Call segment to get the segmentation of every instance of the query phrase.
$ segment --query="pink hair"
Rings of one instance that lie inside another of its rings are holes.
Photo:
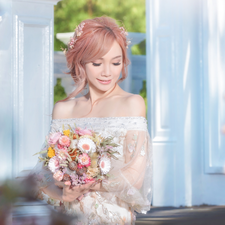
[[[127,40],[125,35],[116,23],[114,19],[104,16],[101,17],[97,17],[93,19],[88,19],[83,21],[85,24],[82,30],[83,32],[77,39],[74,48],[70,49],[68,45],[68,50],[66,53],[67,66],[69,70],[68,74],[71,74],[76,86],[76,88],[69,96],[64,99],[59,101],[65,101],[73,97],[74,97],[82,91],[88,83],[85,70],[85,64],[94,60],[100,58],[106,54],[110,49],[114,41],[117,41],[122,50],[123,58],[122,77],[116,82],[118,83],[125,79],[127,75],[127,67],[130,61],[129,60],[127,54],[126,44]]]

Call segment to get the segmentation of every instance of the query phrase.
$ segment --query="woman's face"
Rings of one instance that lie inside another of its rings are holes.
[[[116,82],[119,78],[122,69],[123,63],[122,65],[123,60],[122,51],[120,46],[115,40],[110,50],[102,57],[91,62],[86,64],[85,66],[87,77],[89,83],[89,87],[94,87],[101,91],[105,92],[114,87]]]

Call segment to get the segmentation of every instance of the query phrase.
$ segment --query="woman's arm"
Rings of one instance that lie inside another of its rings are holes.
[[[50,197],[50,198],[55,199],[62,201],[63,201],[62,197],[63,193],[63,189],[62,189],[58,187],[53,183],[48,186],[42,189],[42,191]]]
[[[82,195],[88,192],[96,183],[94,182],[92,182],[82,185],[71,187],[71,183],[69,181],[65,182],[64,183],[63,188],[61,188],[57,186],[53,183],[46,187],[41,190],[51,198],[66,202],[71,202],[75,200],[81,196]]]
[[[92,185],[94,186],[89,189],[92,191],[96,191],[104,192],[108,191],[104,189],[102,185],[102,182],[100,181],[98,181],[94,184],[96,185]]]

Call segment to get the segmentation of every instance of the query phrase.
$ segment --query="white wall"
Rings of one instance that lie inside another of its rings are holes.
[[[12,15],[11,17],[12,9],[12,5],[11,1],[0,0],[0,43],[0,89],[2,94],[0,98],[0,127],[1,125],[0,134],[0,143],[1,147],[0,154],[1,154],[0,161],[0,179],[7,176],[11,176],[12,172],[11,166],[12,164],[12,114],[12,99],[13,95],[12,90],[12,71],[11,62],[12,52],[11,54],[12,46],[11,40],[12,36]]]
[[[0,171],[0,180],[10,176],[18,176],[21,171],[25,171],[33,167],[36,162],[36,157],[31,157],[35,152],[39,151],[45,135],[48,132],[53,102],[53,17],[54,13],[53,9],[53,5],[57,3],[57,0],[25,0],[21,1],[14,0],[10,1],[0,1],[1,14],[0,29],[1,36],[0,43],[0,82],[2,94],[1,100],[0,121],[1,126],[0,141],[1,145],[0,152],[1,156]]]
[[[225,57],[225,25],[224,21],[225,9],[225,1],[217,0],[146,0],[147,20],[147,85],[149,110],[148,111],[149,127],[153,141],[154,163],[154,175],[153,206],[178,206],[183,205],[187,206],[205,204],[212,204],[225,205],[225,176],[223,168],[225,164],[225,137],[221,135],[220,129],[225,120],[225,104],[222,100],[222,91],[224,94],[225,78],[225,69],[224,65]]]

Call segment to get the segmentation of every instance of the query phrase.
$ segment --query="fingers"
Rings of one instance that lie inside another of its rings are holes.
[[[85,195],[82,195],[78,197],[77,200],[81,201],[84,196]]]
[[[64,184],[64,182],[56,181],[53,183],[60,188],[63,188]]]
[[[95,185],[97,183],[93,181],[91,182],[90,182],[86,184],[82,185],[84,190],[89,190],[91,186]]]
[[[71,182],[70,181],[66,181],[63,183],[67,186],[70,186],[71,184]]]

